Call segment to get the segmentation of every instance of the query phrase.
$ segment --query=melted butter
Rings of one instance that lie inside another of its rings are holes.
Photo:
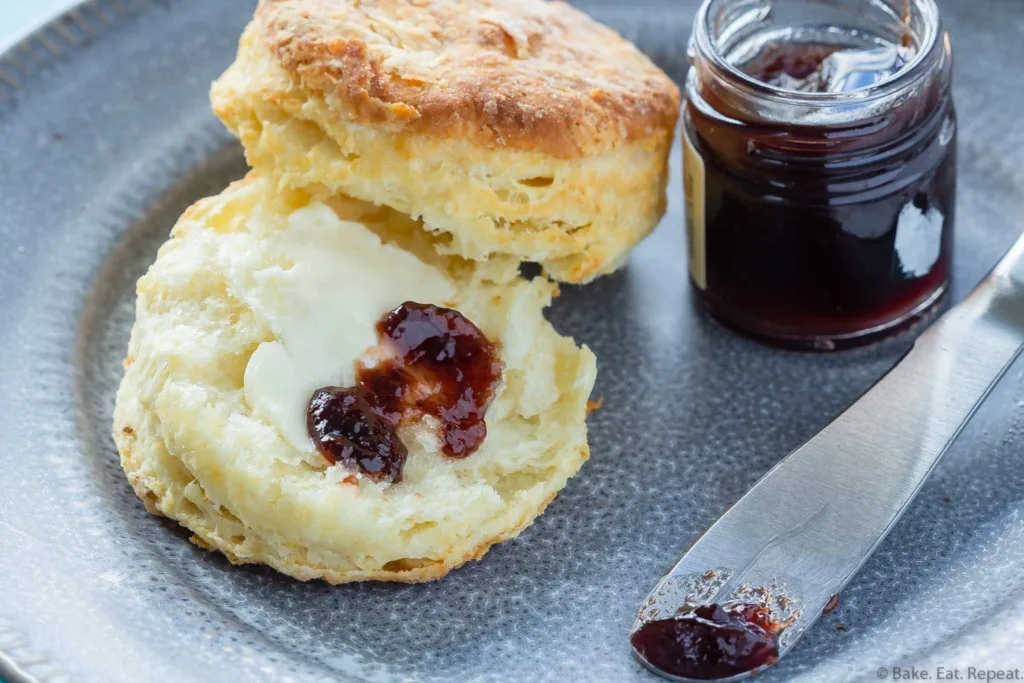
[[[453,298],[454,286],[443,272],[418,260],[413,254],[381,241],[377,235],[359,223],[340,220],[326,205],[316,203],[291,214],[287,229],[274,233],[266,250],[287,267],[269,267],[255,273],[256,286],[247,303],[269,324],[277,340],[260,344],[248,362],[244,378],[245,399],[255,415],[275,426],[286,440],[302,452],[315,450],[306,430],[306,409],[314,390],[328,385],[351,386],[355,379],[355,361],[378,342],[374,325],[383,315],[407,300],[441,305]]]

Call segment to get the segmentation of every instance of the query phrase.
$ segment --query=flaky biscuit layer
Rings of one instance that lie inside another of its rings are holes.
[[[150,511],[171,517],[190,529],[197,544],[222,551],[233,563],[261,562],[300,579],[322,578],[335,583],[362,580],[422,581],[437,578],[529,525],[587,459],[585,413],[596,370],[592,353],[557,334],[541,314],[555,288],[540,277],[527,282],[517,276],[514,262],[479,268],[462,259],[438,255],[426,235],[408,216],[338,196],[328,205],[339,218],[365,224],[385,243],[398,245],[451,278],[456,295],[451,303],[501,346],[504,382],[486,416],[488,435],[479,451],[460,461],[442,457],[428,434],[429,425],[417,425],[402,434],[410,450],[402,482],[389,485],[351,477],[342,464],[330,467],[296,448],[247,404],[243,386],[248,360],[260,344],[275,341],[274,323],[250,303],[261,274],[293,267],[266,245],[287,223],[289,215],[315,201],[303,192],[276,192],[272,181],[253,174],[218,195],[198,202],[182,216],[153,266],[139,282],[136,318],[115,411],[114,437],[128,478]]]

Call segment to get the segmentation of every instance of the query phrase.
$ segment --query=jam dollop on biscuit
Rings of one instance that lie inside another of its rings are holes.
[[[393,483],[400,481],[407,450],[396,431],[401,423],[429,414],[438,420],[442,452],[448,457],[463,458],[474,452],[486,437],[485,413],[501,380],[502,366],[495,344],[457,310],[407,301],[381,318],[376,327],[383,359],[371,364],[364,362],[358,364],[355,387],[324,387],[314,392],[307,410],[307,427],[314,444],[329,462],[353,466],[371,479]]]

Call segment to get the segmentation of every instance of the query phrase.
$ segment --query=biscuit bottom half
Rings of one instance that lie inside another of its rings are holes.
[[[553,330],[542,314],[556,290],[545,278],[521,279],[515,260],[492,260],[484,265],[438,254],[429,234],[408,216],[341,196],[323,203],[298,190],[278,192],[274,183],[252,173],[217,196],[202,200],[184,213],[147,274],[138,283],[136,317],[115,410],[114,436],[128,480],[149,511],[171,517],[192,531],[195,544],[222,552],[234,563],[264,563],[298,579],[423,581],[438,578],[530,525],[588,457],[585,417],[596,370],[594,354]],[[408,453],[401,481],[390,484],[366,478],[342,462],[331,466],[301,431],[311,386],[350,383],[360,348],[374,339],[373,319],[406,300],[456,308],[501,349],[502,381],[486,414],[487,435],[477,451],[462,459],[445,458],[429,416],[398,428]]]

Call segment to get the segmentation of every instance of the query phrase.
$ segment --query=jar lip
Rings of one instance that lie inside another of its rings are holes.
[[[693,36],[700,55],[710,60],[713,66],[740,86],[762,98],[812,106],[864,103],[887,97],[919,80],[928,70],[927,63],[943,36],[938,8],[934,0],[910,0],[923,16],[925,29],[923,38],[913,58],[904,68],[878,82],[868,86],[841,92],[808,92],[781,88],[761,81],[748,75],[727,60],[714,44],[711,38],[709,11],[714,0],[703,0],[695,16],[693,28]]]

